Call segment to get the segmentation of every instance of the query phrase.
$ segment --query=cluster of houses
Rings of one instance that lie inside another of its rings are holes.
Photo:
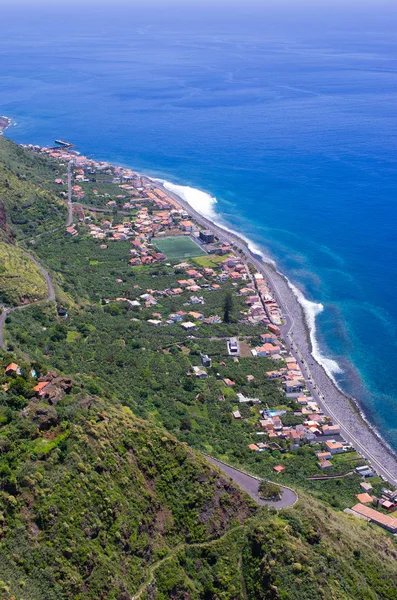
[[[309,443],[323,441],[322,437],[327,435],[327,440],[324,445],[328,448],[326,452],[318,452],[319,466],[322,470],[333,464],[329,462],[333,455],[344,451],[347,448],[342,443],[333,439],[329,439],[330,435],[339,436],[340,430],[339,425],[332,425],[330,418],[322,413],[317,403],[310,398],[305,396],[306,405],[298,408],[302,409],[294,412],[294,416],[304,416],[303,423],[292,426],[284,426],[282,418],[287,412],[286,410],[275,410],[263,409],[260,411],[259,428],[258,435],[266,435],[266,443],[250,444],[249,448],[254,451],[264,451],[269,447],[269,443],[272,442],[274,448],[274,443],[280,440],[286,440],[290,441],[290,450],[298,449],[303,440]]]
[[[245,318],[246,323],[264,325],[272,333],[279,336],[280,332],[279,326],[282,322],[280,309],[277,304],[272,295],[269,287],[264,279],[263,275],[259,273],[254,273],[254,281],[250,283],[239,292],[246,297],[245,302],[248,308]]]
[[[397,491],[382,488],[380,497],[374,496],[372,485],[366,481],[360,483],[362,492],[356,496],[358,503],[350,509],[344,511],[374,523],[386,529],[395,535],[397,532],[397,517],[386,513],[394,513],[397,509]]]
[[[35,380],[35,384],[32,389],[36,399],[46,399],[49,404],[55,405],[64,395],[70,393],[72,388],[72,381],[63,377],[58,376],[54,371],[49,371],[44,375],[40,376],[32,367],[28,374],[31,379]],[[16,363],[12,362],[5,367],[4,374],[8,377],[17,377],[22,375],[22,368]],[[10,389],[8,384],[4,384],[2,388],[5,393]]]
[[[256,287],[260,298],[263,304],[268,318],[271,324],[278,326],[282,323],[281,312],[280,308],[277,303],[273,296],[269,286],[261,273],[255,273],[254,278]]]
[[[205,317],[204,314],[197,310],[200,306],[205,304],[204,296],[198,294],[201,291],[218,291],[221,285],[212,279],[217,273],[211,269],[203,268],[200,269],[192,268],[191,263],[183,262],[175,266],[176,271],[184,270],[184,278],[176,280],[176,287],[171,287],[163,289],[156,289],[148,288],[144,291],[137,285],[133,286],[136,290],[140,289],[141,293],[134,299],[119,297],[115,301],[124,301],[134,308],[138,309],[149,308],[156,306],[160,298],[167,298],[176,297],[188,292],[189,296],[184,302],[184,306],[191,305],[191,310],[180,310],[170,314],[165,319],[159,312],[152,313],[152,317],[146,321],[152,325],[171,325],[178,324],[187,331],[193,330],[201,324],[214,325],[222,322],[221,317],[216,314]],[[105,299],[106,304],[113,300]]]

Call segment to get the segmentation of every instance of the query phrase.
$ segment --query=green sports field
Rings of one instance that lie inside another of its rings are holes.
[[[197,257],[207,254],[200,248],[200,246],[188,237],[174,237],[152,240],[158,250],[167,256],[167,258],[172,260],[179,259]]]

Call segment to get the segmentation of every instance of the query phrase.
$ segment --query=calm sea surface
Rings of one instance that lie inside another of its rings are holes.
[[[271,8],[205,8],[119,7],[115,3],[111,8],[37,9],[2,9],[0,47],[0,114],[12,116],[17,123],[6,135],[21,143],[52,144],[55,138],[71,139],[83,153],[134,167],[176,183],[204,190],[218,199],[214,207],[224,222],[243,233],[271,256],[308,299],[324,307],[316,317],[317,334],[322,354],[336,361],[335,377],[343,388],[359,398],[367,414],[389,442],[397,449],[397,262],[396,239],[397,211],[397,43],[396,10],[386,5],[353,2],[354,7],[289,8],[282,2]],[[309,310],[318,311],[322,307],[311,304]]]

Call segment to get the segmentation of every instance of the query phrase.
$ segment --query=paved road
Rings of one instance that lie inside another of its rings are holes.
[[[42,302],[42,300],[38,301],[16,307],[10,308],[5,309],[0,316],[0,346],[4,349],[6,349],[3,332],[6,318],[12,312],[18,310],[22,310],[34,304]],[[55,300],[55,293],[50,275],[34,257],[26,251],[27,256],[33,261],[40,270],[44,277],[46,281],[48,288],[48,292],[47,301],[49,302]]]
[[[72,195],[72,172],[73,160],[70,160],[68,164],[67,176],[68,190],[68,215],[66,225],[66,227],[68,227],[72,224],[73,220],[73,216]]]
[[[132,211],[125,211],[117,209],[110,208],[102,208],[75,202],[73,205],[88,211],[99,213],[112,213],[117,212],[117,214],[125,215],[126,216],[130,216]]]
[[[207,460],[218,467],[220,469],[226,474],[246,492],[260,505],[266,505],[271,506],[277,509],[287,508],[292,506],[297,502],[298,498],[297,494],[291,489],[279,484],[282,490],[282,498],[275,502],[263,500],[259,495],[259,489],[260,479],[247,474],[232,467],[211,457],[206,456]]]
[[[321,364],[316,361],[312,354],[312,345],[308,333],[307,323],[302,308],[284,276],[277,272],[273,266],[251,252],[246,243],[236,235],[225,230],[197,212],[185,201],[156,182],[157,187],[163,187],[164,191],[189,213],[200,224],[205,228],[211,229],[222,242],[231,243],[241,252],[242,262],[251,263],[265,278],[270,285],[275,298],[283,312],[285,325],[280,328],[285,341],[292,349],[293,353],[300,361],[304,374],[308,379],[308,386],[313,396],[324,410],[341,429],[341,435],[349,443],[365,458],[369,461],[376,472],[394,485],[397,485],[397,456],[369,426],[358,411],[354,401],[341,391],[328,375]]]

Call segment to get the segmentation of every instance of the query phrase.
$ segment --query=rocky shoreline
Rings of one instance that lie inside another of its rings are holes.
[[[10,127],[12,123],[11,119],[5,116],[0,116],[0,135],[9,127]]]

